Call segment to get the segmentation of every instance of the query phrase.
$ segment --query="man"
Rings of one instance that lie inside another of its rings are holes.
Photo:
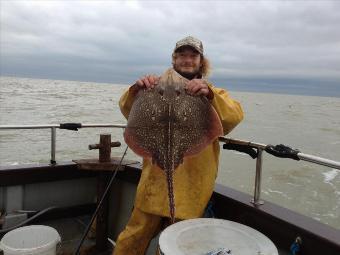
[[[138,185],[134,207],[131,217],[126,227],[118,237],[114,255],[140,255],[144,254],[152,238],[161,230],[165,220],[169,218],[169,209],[167,191],[167,184],[165,174],[149,159],[144,159],[142,172],[140,181]],[[229,133],[243,118],[242,108],[238,102],[230,98],[225,90],[216,88],[204,79],[207,75],[209,70],[209,63],[204,54],[202,42],[191,35],[177,42],[172,57],[172,67],[161,77],[168,76],[174,80],[179,79],[185,79],[186,92],[194,96],[206,96],[216,111],[222,123],[224,134]],[[183,162],[174,173],[174,193],[176,209],[176,219],[180,220],[201,217],[212,194],[217,174],[219,155],[219,143],[216,139],[212,144],[208,145],[203,151],[194,156],[184,158]],[[141,78],[123,94],[120,100],[120,109],[127,119],[135,97],[139,89],[153,89],[161,78],[152,74]]]

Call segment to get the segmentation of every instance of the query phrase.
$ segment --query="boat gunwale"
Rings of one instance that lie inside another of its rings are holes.
[[[268,201],[259,206],[251,203],[252,196],[229,187],[216,183],[212,199],[215,203],[215,209],[217,218],[222,218],[235,221],[252,227],[270,237],[279,248],[289,249],[289,245],[293,242],[297,235],[303,235],[304,245],[320,246],[313,244],[313,240],[318,240],[318,244],[323,243],[322,247],[318,248],[321,252],[323,247],[327,247],[332,251],[340,252],[340,230],[288,209]],[[96,176],[103,171],[79,170],[74,162],[64,162],[56,164],[31,164],[8,166],[0,166],[0,186],[7,186],[72,179],[97,177]],[[119,171],[117,176],[120,180],[138,185],[141,171],[141,164],[137,163],[125,166],[124,171]],[[279,227],[286,227],[283,231],[278,228],[273,232],[275,225]],[[290,238],[287,238],[287,233],[289,233]],[[316,248],[311,250],[316,252]],[[283,241],[282,236],[285,237]]]

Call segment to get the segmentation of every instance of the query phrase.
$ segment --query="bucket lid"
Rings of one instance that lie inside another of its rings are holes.
[[[48,250],[57,245],[57,243],[61,242],[61,238],[58,232],[53,228],[48,226],[40,225],[32,225],[28,226],[22,227],[12,230],[4,235],[0,242],[0,247],[3,251],[7,252],[11,252],[13,254],[26,254],[28,251],[31,254],[36,254],[34,252],[40,252]]]
[[[253,254],[279,255],[277,249],[270,239],[258,231],[242,224],[226,220],[206,218],[186,220],[174,224],[165,229],[161,234],[159,240],[160,250],[166,255],[208,254],[214,254],[213,251],[224,250],[232,251],[229,254],[255,255]]]

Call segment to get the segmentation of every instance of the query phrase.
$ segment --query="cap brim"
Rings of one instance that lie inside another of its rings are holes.
[[[185,45],[181,45],[175,48],[174,52],[177,52],[183,48],[187,47],[192,49],[196,51],[201,54],[203,54],[200,49],[195,46],[188,44],[183,44]]]

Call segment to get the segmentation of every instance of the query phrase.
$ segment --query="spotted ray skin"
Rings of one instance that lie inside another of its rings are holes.
[[[152,162],[157,164],[160,168],[164,170],[167,178],[170,212],[171,222],[173,223],[175,219],[175,207],[173,191],[173,174],[175,169],[182,163],[185,156],[193,155],[201,151],[216,138],[223,133],[221,123],[216,112],[206,97],[202,96],[192,96],[187,94],[182,83],[175,83],[166,81],[161,83],[153,89],[140,90],[137,95],[129,115],[127,127],[124,133],[124,137],[126,142],[135,153],[143,157],[152,158]]]

